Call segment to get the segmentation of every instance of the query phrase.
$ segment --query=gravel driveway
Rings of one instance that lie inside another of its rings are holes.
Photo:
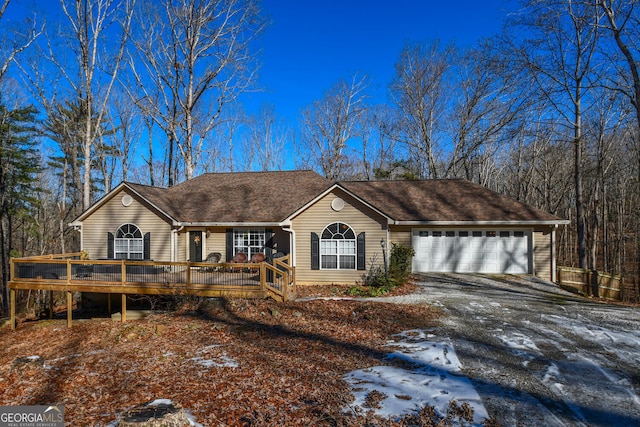
[[[399,303],[426,303],[439,306],[449,315],[441,326],[431,332],[438,337],[451,342],[463,366],[463,373],[471,380],[489,413],[495,414],[503,426],[640,426],[640,309],[601,304],[578,298],[550,283],[531,277],[495,277],[440,274],[420,276],[418,294],[384,299]]]

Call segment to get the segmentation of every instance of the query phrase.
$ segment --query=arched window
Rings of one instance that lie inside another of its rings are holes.
[[[354,231],[347,225],[343,223],[337,222],[326,227],[321,235],[320,244],[320,263],[322,269],[356,269],[356,237]]]
[[[133,224],[124,224],[116,231],[114,241],[114,253],[116,259],[144,259],[144,247],[142,234],[139,228]]]

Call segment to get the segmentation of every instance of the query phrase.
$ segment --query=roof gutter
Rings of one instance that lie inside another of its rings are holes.
[[[555,226],[562,225],[566,225],[571,222],[567,220],[547,221],[522,220],[516,221],[399,221],[395,220],[392,225],[405,226],[489,226],[494,225],[505,226],[524,225],[528,226],[543,225]]]
[[[176,222],[174,223],[176,226],[187,227],[277,227],[281,226],[281,222]]]

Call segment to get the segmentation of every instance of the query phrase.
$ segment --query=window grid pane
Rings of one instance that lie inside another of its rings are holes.
[[[115,259],[144,259],[144,245],[141,231],[135,224],[124,224],[116,231],[114,241],[114,255]]]
[[[245,253],[249,259],[254,255],[260,253],[264,253],[265,235],[265,229],[234,229],[234,255],[240,253]]]
[[[356,269],[356,262],[357,246],[353,230],[345,224],[341,223],[333,223],[324,229],[320,243],[320,260],[321,268],[326,269]]]

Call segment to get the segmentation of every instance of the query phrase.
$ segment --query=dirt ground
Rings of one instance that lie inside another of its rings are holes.
[[[561,290],[554,285],[534,278],[466,276],[465,275],[421,275],[417,291],[411,295],[388,298],[384,301],[414,304],[424,303],[439,307],[448,315],[438,327],[431,330],[436,339],[450,339],[463,366],[463,374],[469,377],[480,395],[488,412],[496,415],[503,426],[640,426],[640,309],[590,301]]]
[[[433,327],[443,312],[425,305],[418,306],[347,300],[322,300],[280,303],[269,300],[211,299],[194,310],[153,314],[145,319],[122,323],[99,317],[80,319],[76,312],[72,329],[67,328],[65,319],[22,322],[15,331],[0,327],[0,405],[64,405],[65,419],[70,426],[114,426],[122,413],[142,403],[167,399],[188,411],[196,426],[256,426],[365,425],[367,420],[345,416],[344,411],[353,400],[352,391],[342,378],[348,372],[381,364],[393,365],[398,363],[384,358],[389,353],[385,346],[390,337],[406,329]]]

